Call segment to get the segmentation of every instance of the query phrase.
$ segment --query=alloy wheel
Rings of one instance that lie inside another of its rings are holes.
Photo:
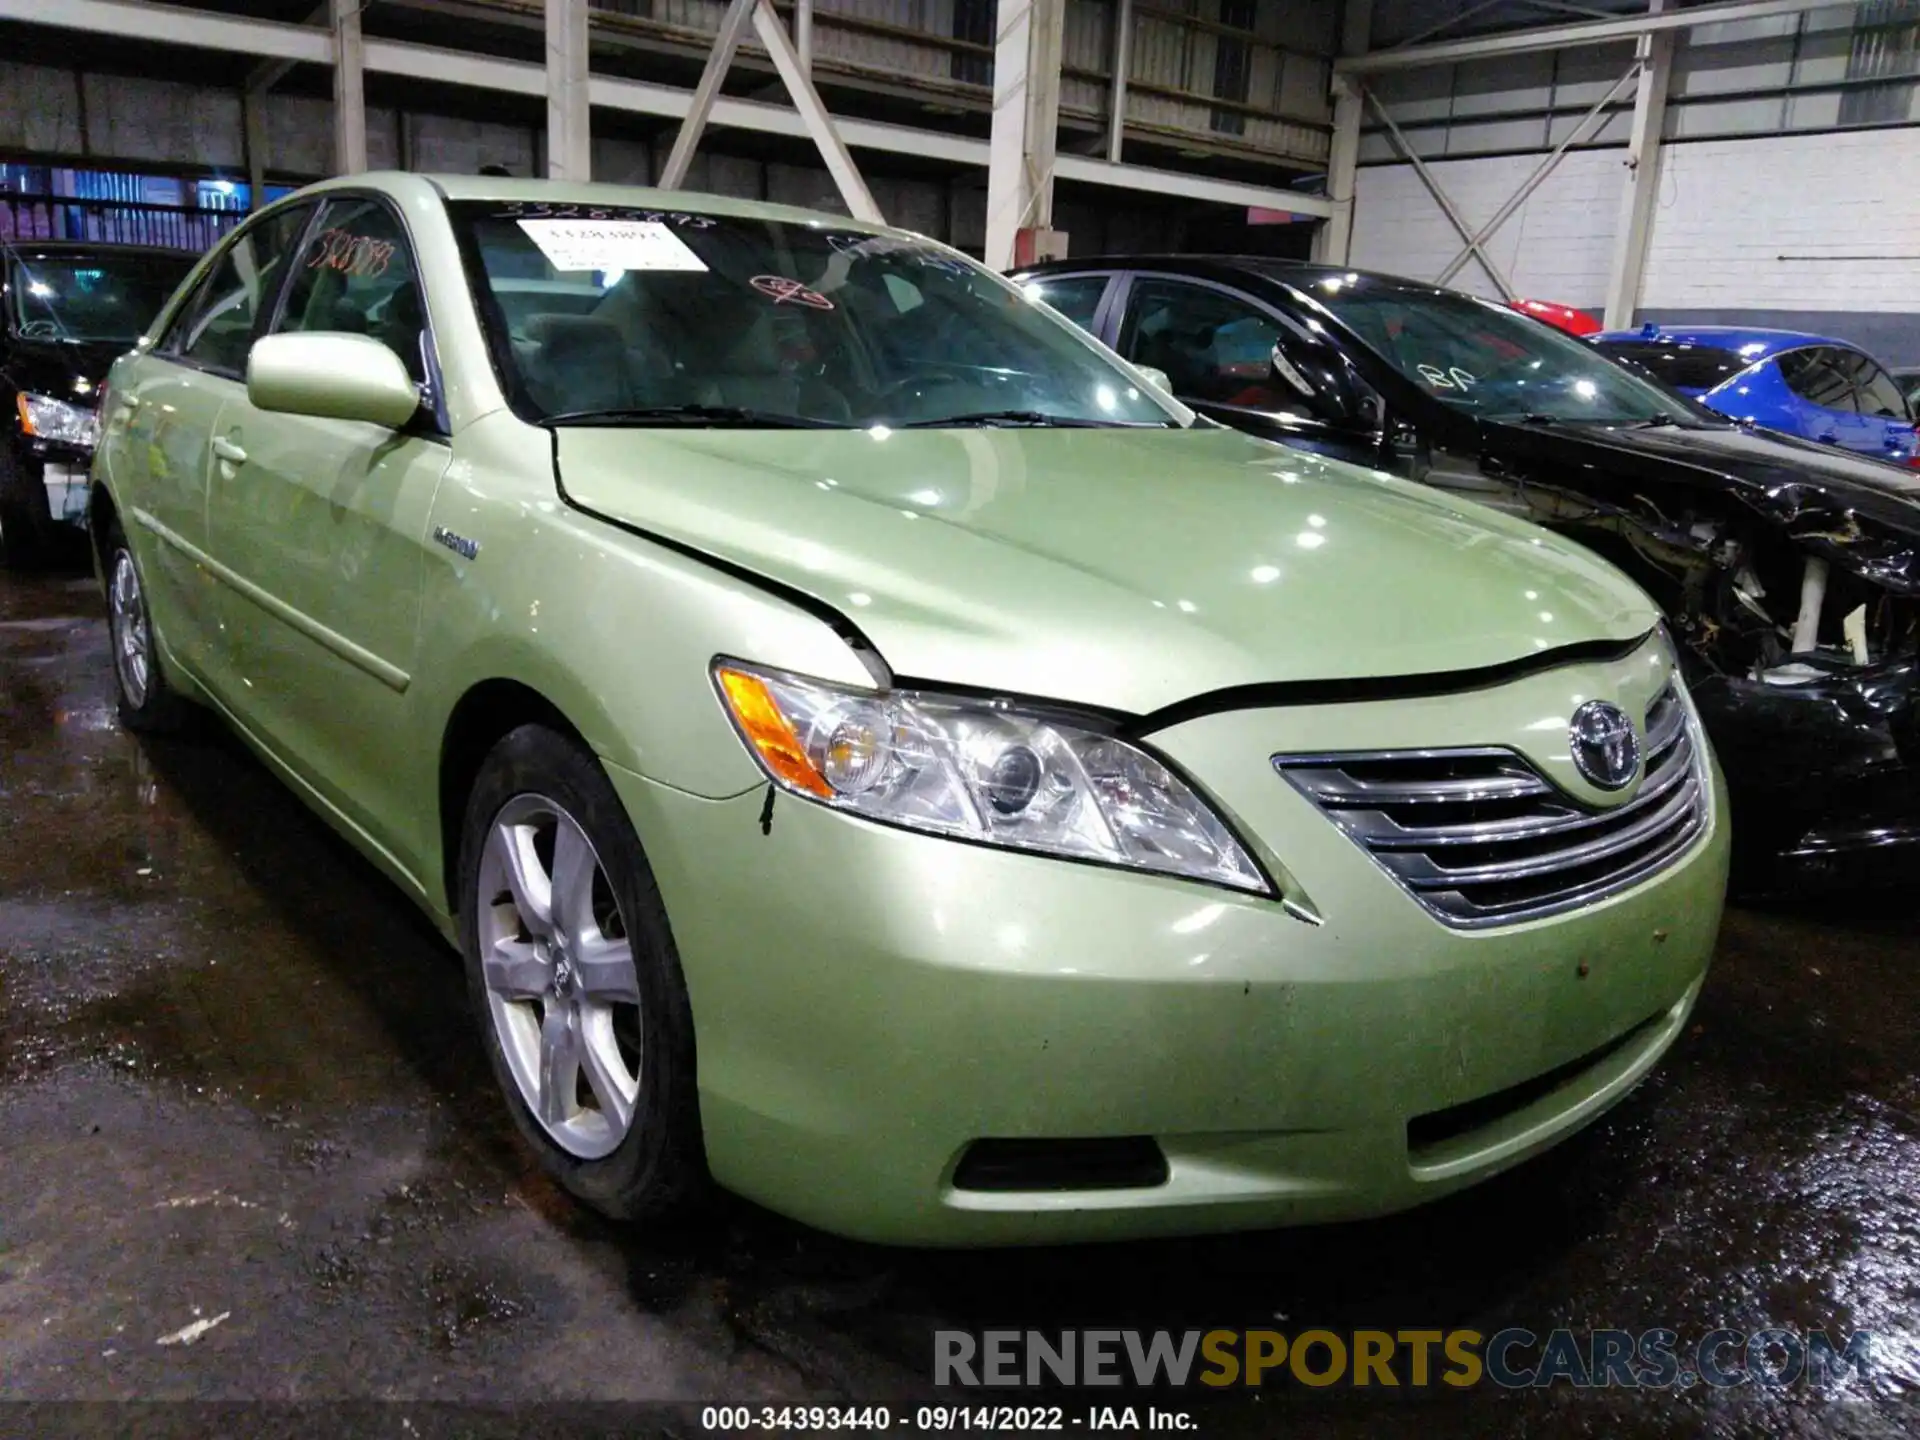
[[[613,1152],[630,1132],[638,1106],[642,1053],[639,985],[629,932],[607,876],[585,830],[560,804],[543,796],[525,793],[507,802],[492,823],[476,877],[477,936],[487,1000],[496,1038],[525,1105],[553,1141],[574,1158],[599,1159]]]
[[[129,550],[121,548],[114,552],[108,590],[109,596],[110,633],[117,676],[129,708],[137,710],[146,703],[153,671],[152,632],[139,577]]]

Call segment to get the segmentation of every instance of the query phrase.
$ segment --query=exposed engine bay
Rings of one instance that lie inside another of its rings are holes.
[[[1602,499],[1582,490],[1501,473],[1499,467],[1436,454],[1422,479],[1551,528],[1597,552],[1640,582],[1668,617],[1692,690],[1715,742],[1749,830],[1764,829],[1769,847],[1805,858],[1920,841],[1920,788],[1910,767],[1920,763],[1920,724],[1913,701],[1920,676],[1920,541],[1814,487],[1769,490],[1648,484]]]
[[[1920,652],[1920,542],[1883,532],[1869,518],[1831,503],[1810,507],[1807,495],[1646,486],[1618,499],[1600,499],[1589,492],[1501,474],[1492,466],[1463,467],[1456,457],[1435,457],[1440,463],[1419,478],[1569,535],[1614,562],[1642,584],[1668,615],[1676,640],[1712,673],[1783,686],[1809,683],[1910,659]]]

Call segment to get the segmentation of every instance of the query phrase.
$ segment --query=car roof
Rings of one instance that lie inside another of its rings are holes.
[[[347,177],[314,188],[318,190],[356,183],[394,188],[396,180],[426,180],[449,201],[531,202],[566,205],[615,206],[795,223],[829,224],[839,229],[876,233],[899,233],[892,227],[853,219],[845,214],[695,191],[527,178],[442,174],[403,177],[397,172],[376,172]]]
[[[1645,329],[1605,331],[1591,338],[1600,342],[1696,345],[1733,351],[1749,361],[1755,361],[1789,350],[1817,344],[1856,350],[1860,348],[1846,341],[1812,333],[1781,329],[1728,326],[1660,326],[1650,334]]]
[[[1179,271],[1198,274],[1237,273],[1295,284],[1306,284],[1330,276],[1352,276],[1385,285],[1409,289],[1445,289],[1405,277],[1320,263],[1253,255],[1232,255],[1148,253],[1071,258],[1018,268],[1017,274],[1032,275],[1110,269],[1149,269]]]
[[[175,260],[190,265],[198,259],[198,252],[161,246],[126,244],[116,242],[24,239],[17,238],[4,240],[4,248],[10,252],[33,258],[81,258],[94,255],[129,256]]]

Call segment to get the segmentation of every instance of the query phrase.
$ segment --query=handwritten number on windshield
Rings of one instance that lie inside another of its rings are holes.
[[[1474,374],[1456,366],[1445,370],[1430,364],[1422,363],[1415,366],[1416,372],[1434,389],[1457,389],[1463,391],[1471,390],[1478,380]]]

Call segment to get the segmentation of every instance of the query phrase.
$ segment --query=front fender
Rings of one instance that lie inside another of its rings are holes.
[[[569,508],[551,491],[544,494],[520,472],[487,474],[471,464],[456,464],[436,501],[430,534],[445,529],[464,546],[428,543],[420,638],[404,767],[420,874],[443,873],[439,763],[449,728],[463,697],[492,680],[522,685],[560,713],[604,762],[692,795],[717,799],[740,795],[765,781],[724,716],[708,676],[712,659],[724,653],[859,687],[873,683],[859,657],[825,621],[743,578]]]

